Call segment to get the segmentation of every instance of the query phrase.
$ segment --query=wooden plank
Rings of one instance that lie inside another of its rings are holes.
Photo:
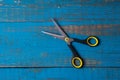
[[[119,20],[120,14],[119,16],[120,11],[119,7],[120,3],[117,1],[113,2],[109,2],[109,1],[104,4],[101,4],[105,1],[101,2],[101,1],[96,3],[96,4],[98,3],[102,5],[98,6],[94,6],[93,2],[87,2],[87,3],[83,1],[84,2],[77,1],[71,0],[73,1],[61,1],[63,2],[58,1],[54,1],[50,2],[46,1],[37,2],[37,0],[36,0],[36,4],[35,2],[32,3],[32,7],[29,7],[28,4],[25,4],[25,2],[28,3],[24,0],[23,1],[23,3],[21,1],[21,5],[9,4],[3,4],[0,8],[0,22],[40,22],[44,23],[45,26],[49,26],[45,24],[47,22],[51,20],[48,20],[52,17],[54,17],[58,19],[60,21],[64,21],[61,23],[68,25],[72,24],[77,25],[82,25],[99,24],[118,24],[120,20],[120,18]],[[40,5],[37,7],[33,7],[37,5]],[[22,6],[22,4],[26,5],[26,6]],[[59,9],[59,5],[61,5],[60,7]],[[86,5],[89,4],[91,5]],[[119,6],[115,6],[116,5],[117,5]],[[82,5],[81,7],[81,3]],[[8,6],[5,6],[6,5]],[[70,6],[67,6],[68,5]]]
[[[1,61],[0,65],[1,67],[6,66],[6,67],[11,66],[24,66],[28,67],[33,66],[31,67],[52,66],[71,66],[70,62],[71,60],[72,54],[66,45],[67,44],[63,41],[56,39],[55,39],[52,37],[41,33],[40,31],[49,29],[47,30],[55,31],[54,27],[48,27],[50,28],[44,27],[30,27],[25,25],[21,27],[20,28],[21,24],[20,26],[2,27],[1,28],[1,34],[0,32],[1,40],[1,48],[0,53],[1,56],[0,61]],[[83,36],[79,32],[77,27],[77,30],[75,26],[71,27],[71,30],[67,29],[69,27],[65,27],[65,30],[69,32],[69,33],[72,37],[76,37],[81,39],[85,39],[90,34],[93,33],[99,37],[101,41],[101,43],[98,47],[92,48],[88,46],[75,43],[74,45],[79,52],[81,56],[82,56],[86,63],[85,67],[86,66],[105,66],[109,67],[110,66],[114,66],[118,67],[120,66],[119,62],[120,62],[119,56],[120,57],[119,51],[120,43],[119,44],[120,39],[119,36],[120,32],[118,31],[116,27],[112,26],[112,29],[109,28],[106,30],[110,29],[111,31],[110,35],[105,33],[104,32],[104,27],[98,28],[100,27],[96,27],[96,31],[97,29],[99,33],[103,33],[99,35],[94,31],[89,31],[89,34],[85,34],[86,33],[87,33],[90,26],[86,27],[86,26],[84,27]],[[81,25],[79,28],[82,27]],[[78,32],[77,34],[74,33]],[[116,31],[115,33],[113,32]]]
[[[18,68],[12,69],[14,68],[10,69],[6,68],[7,69],[1,69],[0,67],[0,80],[14,80],[12,79],[17,80],[40,80],[38,79],[42,80],[40,79],[45,80],[75,80],[73,79],[80,80],[91,80],[89,79],[96,80],[119,80],[120,78],[120,68],[86,68],[82,69],[66,68],[38,68],[34,69],[30,68],[23,69],[25,68]]]
[[[119,29],[120,23],[120,2],[116,0],[117,1],[112,1],[101,0],[95,1],[93,0],[89,1],[85,0],[83,1],[77,0],[73,0],[69,1],[69,0],[64,1],[58,0],[57,1],[53,0],[50,1],[46,0],[33,0],[35,1],[29,0],[23,0],[19,2],[20,1],[14,0],[1,0],[0,3],[0,57],[0,67],[72,67],[71,64],[71,60],[72,54],[64,42],[46,35],[42,34],[41,31],[44,30],[53,32],[57,33],[56,29],[50,19],[52,17],[56,18],[61,25],[68,33],[71,37],[75,37],[80,39],[84,39],[90,35],[95,35],[99,37],[101,41],[101,43],[98,47],[92,48],[85,45],[74,43],[74,45],[77,49],[83,59],[84,59],[85,63],[85,67],[120,67],[120,58],[119,60],[120,54],[119,55],[120,42],[119,44],[120,39],[119,34],[120,36],[120,27]]]

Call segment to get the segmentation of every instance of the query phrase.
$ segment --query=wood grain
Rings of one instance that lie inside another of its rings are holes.
[[[0,75],[1,75],[0,79],[3,80],[3,79],[8,80],[12,79],[17,80],[29,80],[27,79],[36,80],[40,79],[45,80],[72,80],[76,79],[87,80],[91,79],[93,80],[97,80],[95,79],[99,80],[103,79],[104,80],[119,80],[120,70],[117,68],[85,68],[81,69],[65,68],[41,68],[43,69],[39,68],[24,68],[26,69],[22,68],[23,69],[19,68],[12,69],[14,68],[10,69],[0,69],[0,73],[1,71]],[[8,74],[12,72],[13,72],[12,74]],[[16,76],[18,77],[15,77]]]
[[[0,80],[38,80],[38,79],[43,80],[86,80],[92,79],[93,80],[119,80],[120,70],[120,32],[120,1],[118,0],[48,0],[0,0],[0,76]],[[100,38],[100,46],[92,48],[88,46],[76,43],[73,44],[76,48],[80,55],[83,59],[85,63],[83,69],[74,69],[71,64],[72,53],[67,46],[65,42],[47,35],[41,33],[42,30],[47,31],[59,34],[53,23],[51,22],[50,18],[55,18],[64,30],[67,32],[70,37],[76,37],[74,38],[84,39],[91,35],[94,35]]]

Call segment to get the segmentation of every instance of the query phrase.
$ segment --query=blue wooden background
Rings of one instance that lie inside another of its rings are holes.
[[[0,80],[120,80],[120,0],[0,0]],[[59,23],[70,36],[70,37],[74,37],[84,39],[90,35],[94,35],[99,37],[101,41],[100,46],[92,48],[88,46],[76,43],[74,45],[84,60],[85,63],[83,68],[79,69],[72,68],[71,62],[72,54],[68,47],[67,47],[65,42],[47,35],[41,33],[42,30],[53,32],[57,33],[58,32],[54,25],[49,18],[56,18]]]

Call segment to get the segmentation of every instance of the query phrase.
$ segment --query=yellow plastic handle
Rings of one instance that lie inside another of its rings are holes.
[[[93,47],[98,45],[99,41],[97,37],[91,36],[87,38],[87,43],[88,45]],[[94,44],[89,41],[92,39],[96,40],[95,41],[95,43]]]
[[[73,57],[72,60],[72,65],[76,68],[81,68],[83,66],[83,62],[81,58],[77,57]],[[76,60],[79,61],[79,65],[78,66],[75,62]]]

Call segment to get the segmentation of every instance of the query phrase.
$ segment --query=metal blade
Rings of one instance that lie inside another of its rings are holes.
[[[48,32],[44,31],[40,31],[43,33],[54,37],[57,38],[64,40],[65,37],[60,35],[55,34]]]
[[[55,20],[56,19],[51,18],[52,21],[61,33],[63,36],[68,37],[64,31],[57,23]]]

